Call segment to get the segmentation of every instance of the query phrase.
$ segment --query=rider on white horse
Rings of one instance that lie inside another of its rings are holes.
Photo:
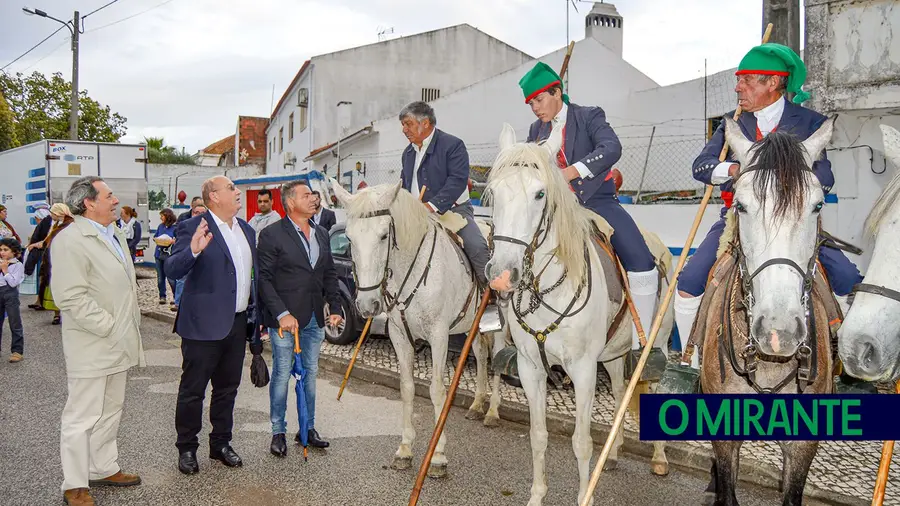
[[[737,73],[736,91],[743,113],[738,122],[744,135],[751,140],[760,141],[772,131],[789,132],[804,140],[817,131],[826,120],[824,115],[798,105],[810,96],[801,89],[806,77],[806,67],[793,50],[780,44],[768,43],[751,49],[741,61]],[[716,260],[716,255],[725,226],[725,216],[732,203],[732,179],[741,170],[731,151],[725,162],[720,163],[718,159],[725,142],[723,121],[693,164],[693,178],[707,184],[721,185],[724,204],[719,221],[713,225],[708,234],[687,263],[678,280],[678,293],[674,301],[676,323],[682,343],[686,343],[697,315],[709,274]],[[819,251],[819,259],[824,267],[830,284],[845,314],[848,307],[846,300],[855,284],[861,282],[862,278],[856,266],[838,249],[822,246]],[[814,162],[813,169],[826,195],[831,191],[834,180],[831,164],[823,152],[821,158]],[[699,353],[693,353],[691,366],[699,369]],[[784,95],[786,92],[795,93],[794,103],[789,102]],[[733,117],[734,110],[726,115]]]
[[[519,82],[526,101],[538,119],[530,126],[527,142],[539,142],[548,138],[555,124],[563,131],[563,144],[556,157],[557,164],[581,204],[604,218],[614,229],[610,242],[627,272],[631,296],[644,331],[649,332],[655,315],[659,283],[659,274],[655,260],[635,222],[619,203],[611,169],[621,156],[621,144],[615,132],[607,122],[604,111],[600,107],[582,106],[570,102],[558,74],[544,62],[538,62]],[[632,351],[641,349],[638,333],[635,327],[632,337]]]

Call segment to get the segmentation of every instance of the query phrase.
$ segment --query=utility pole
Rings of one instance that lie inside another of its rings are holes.
[[[72,43],[73,64],[72,79],[71,109],[70,112],[70,140],[78,140],[78,124],[79,120],[78,116],[79,106],[79,52],[80,18],[79,11],[75,11],[73,20]]]
[[[763,0],[762,32],[764,33],[769,22],[774,25],[769,42],[781,44],[790,48],[800,55],[800,0]]]

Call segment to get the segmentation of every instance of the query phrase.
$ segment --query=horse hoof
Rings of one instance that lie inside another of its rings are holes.
[[[702,501],[702,505],[705,506],[714,506],[716,501],[716,498],[715,493],[705,492],[704,491],[704,496]]]
[[[611,471],[616,469],[618,464],[617,460],[613,459],[608,459],[605,463],[603,467],[604,472],[605,471]]]
[[[495,416],[485,416],[483,423],[485,427],[491,428],[495,428],[500,426],[500,421],[499,417]]]
[[[483,418],[484,414],[483,412],[473,408],[471,408],[466,412],[465,418],[469,420],[479,420]]]
[[[431,464],[427,472],[427,476],[434,479],[441,479],[447,477],[447,465],[445,464],[441,465]]]
[[[666,462],[651,462],[651,471],[653,475],[660,476],[667,476],[669,472],[668,463]]]
[[[411,468],[412,462],[412,457],[397,457],[395,456],[392,462],[390,468],[399,471],[406,470]]]

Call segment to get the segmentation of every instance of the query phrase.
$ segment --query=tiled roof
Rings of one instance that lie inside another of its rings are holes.
[[[235,141],[235,135],[231,135],[209,145],[201,150],[203,153],[208,155],[213,154],[221,155],[233,150]]]

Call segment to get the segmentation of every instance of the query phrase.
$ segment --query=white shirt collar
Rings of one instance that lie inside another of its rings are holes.
[[[416,152],[427,150],[428,147],[433,138],[436,128],[432,130],[432,131],[427,138],[423,141],[421,149],[414,143],[411,144],[413,148]]]
[[[554,122],[558,122],[565,123],[567,117],[567,113],[568,109],[567,104],[563,103],[562,107],[554,119]]]
[[[754,112],[758,123],[763,123],[767,126],[770,126],[769,130],[778,124],[783,114],[785,106],[785,99],[783,96],[773,103],[757,112]]]
[[[100,232],[112,237],[114,234],[111,228],[113,224],[112,223],[107,226],[104,226],[95,221],[88,218],[85,218]]]
[[[220,227],[224,225],[230,228],[233,228],[236,223],[236,217],[233,217],[232,220],[231,224],[227,224],[222,220],[214,213],[210,211],[210,213],[213,217],[214,221],[218,227]]]

